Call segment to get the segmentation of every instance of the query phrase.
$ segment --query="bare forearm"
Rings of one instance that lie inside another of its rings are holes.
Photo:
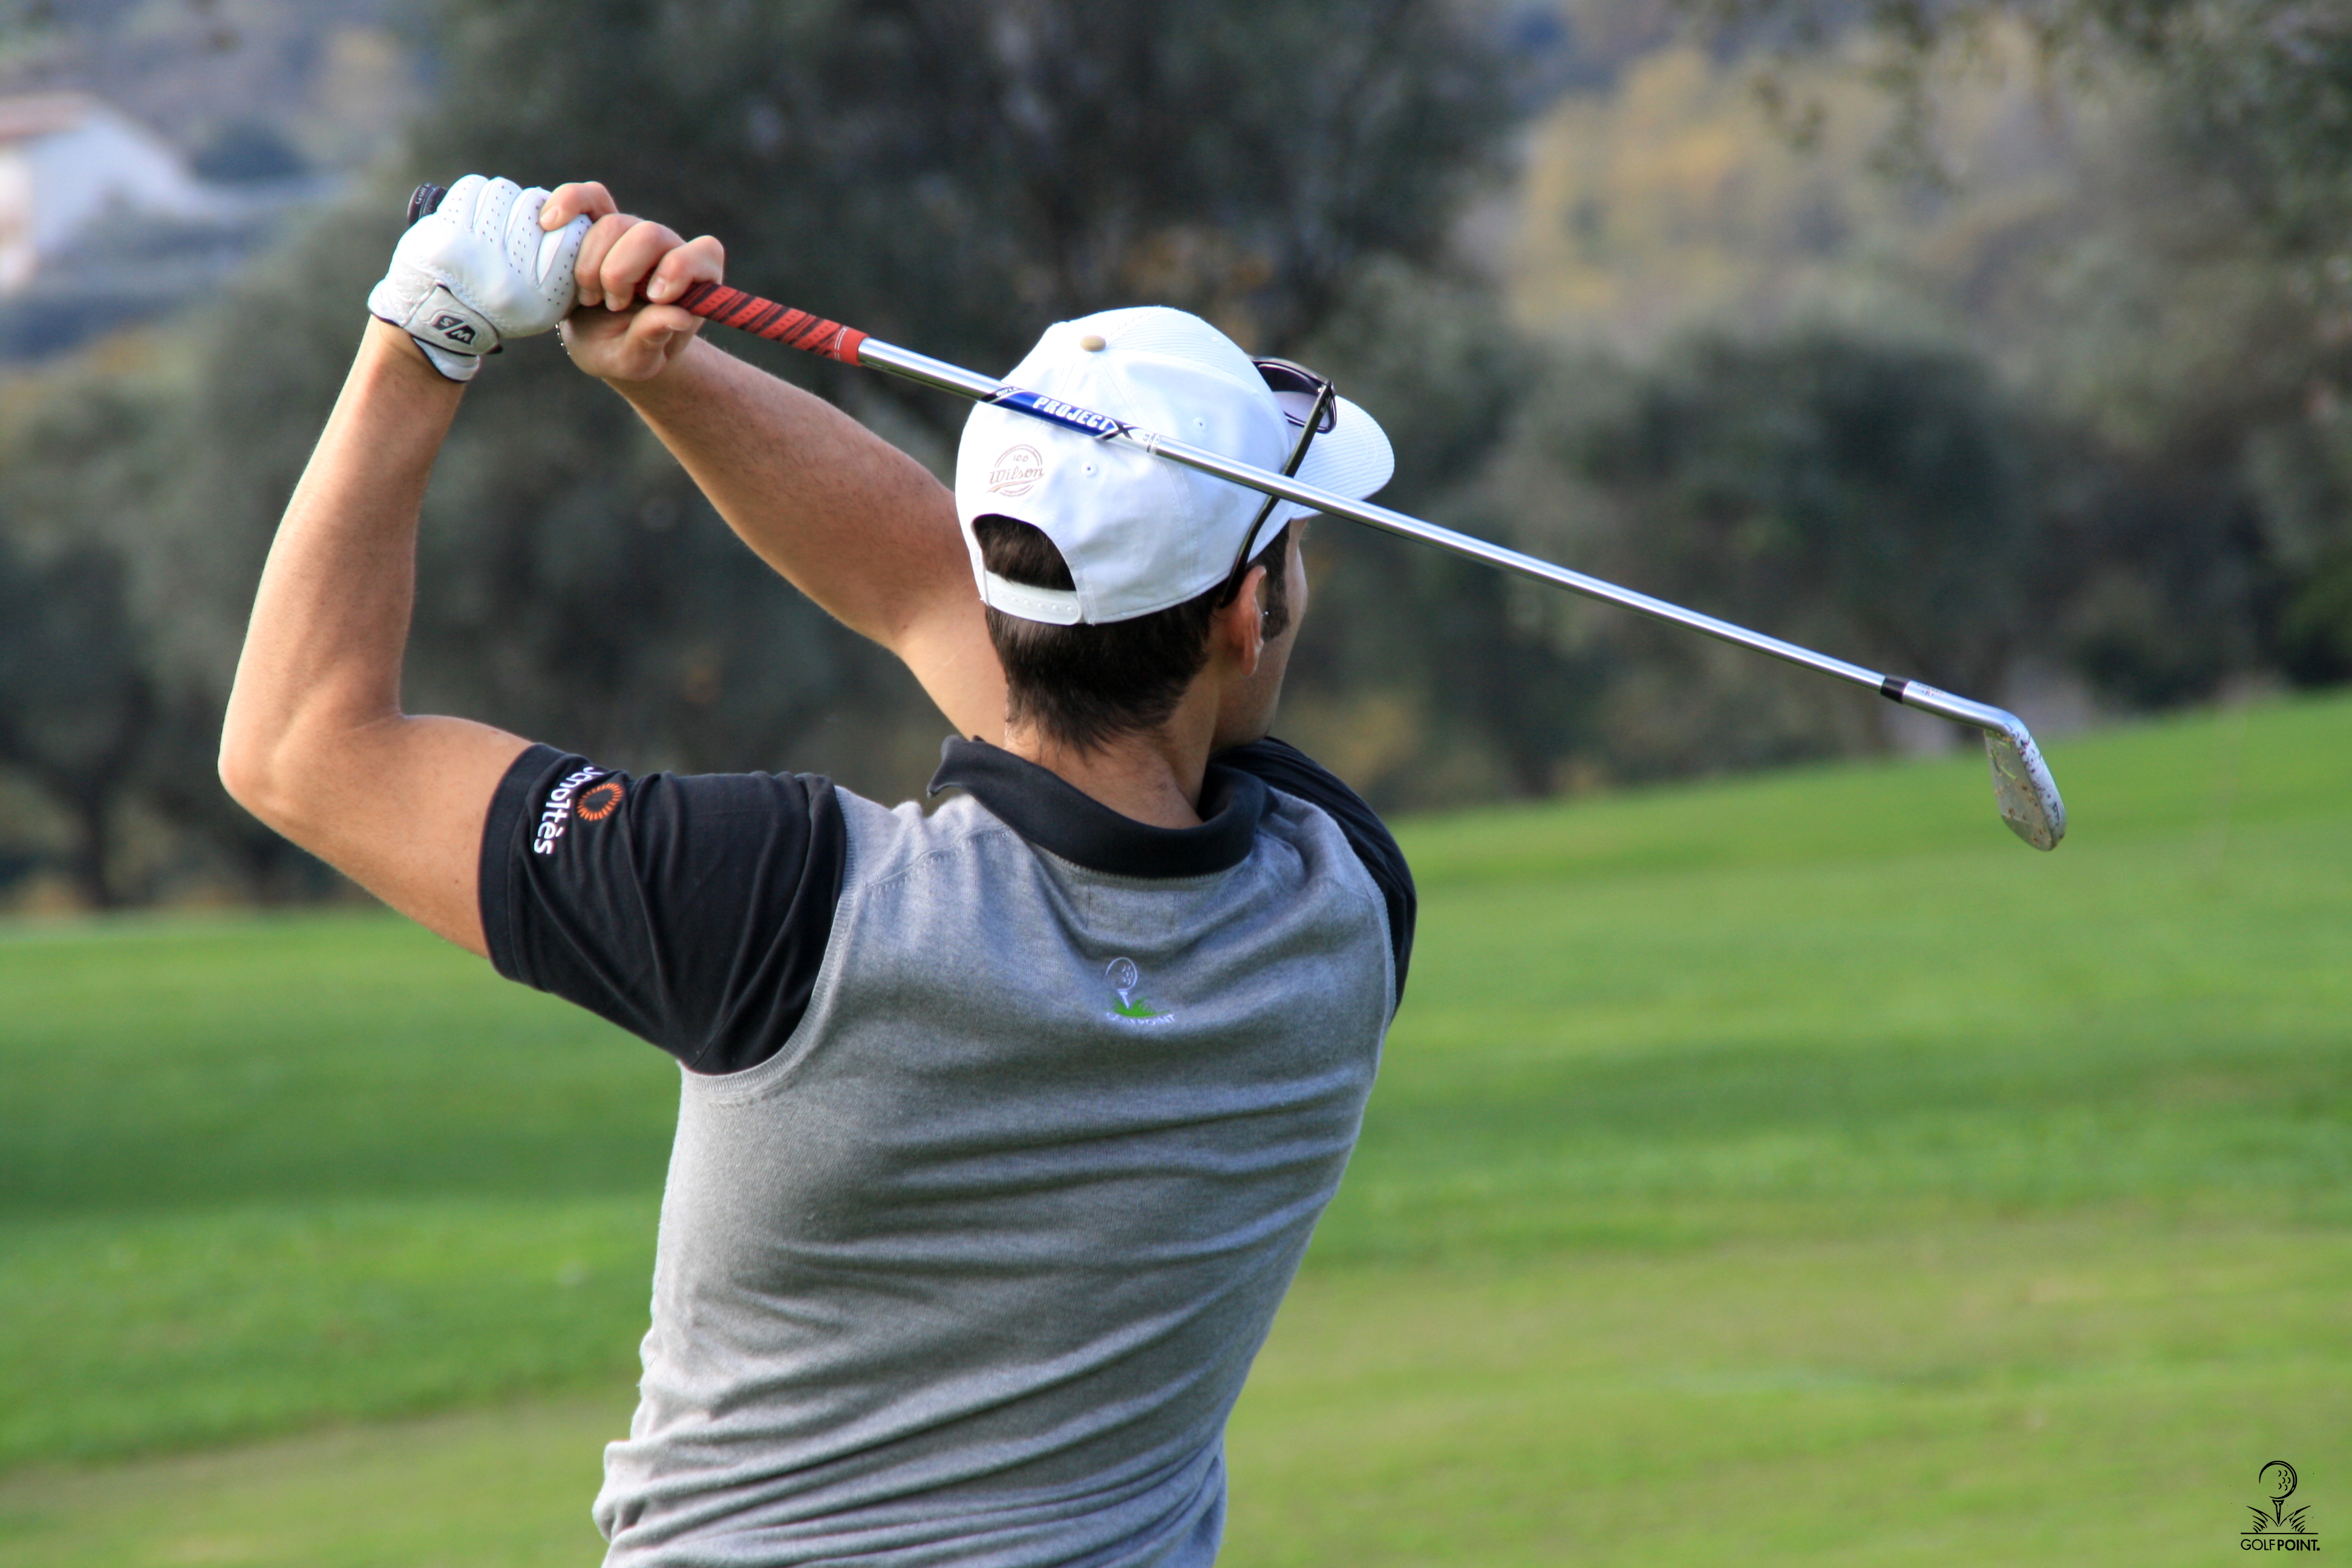
[[[950,493],[918,463],[829,405],[706,343],[697,342],[661,375],[646,382],[615,384],[746,543],[795,586],[855,630],[903,655],[928,618],[968,613],[977,622],[978,605]]]
[[[440,933],[481,952],[474,875],[483,812],[497,779],[525,742],[463,720],[406,717],[400,709],[400,678],[413,602],[417,517],[434,458],[458,402],[458,387],[436,375],[395,331],[374,322],[285,516],[263,574],[224,729],[221,773],[231,793],[264,821]]]
[[[780,574],[842,622],[899,657],[961,732],[994,738],[1003,722],[1004,691],[950,495],[922,467],[831,406],[698,340],[701,321],[671,303],[695,283],[721,281],[724,248],[708,235],[688,243],[663,226],[623,215],[600,184],[563,185],[551,196],[541,221],[551,226],[582,215],[595,219],[579,255],[580,304],[563,326],[574,363],[626,396],[737,533]]]
[[[431,466],[457,405],[461,388],[439,377],[380,323],[373,323],[283,519],[262,576],[229,710],[226,749],[232,753],[273,751],[310,729],[349,727],[397,715],[402,659],[412,610],[417,519]]]

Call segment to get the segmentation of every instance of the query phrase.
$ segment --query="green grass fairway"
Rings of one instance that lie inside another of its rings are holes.
[[[2115,732],[2053,748],[2074,822],[2066,845],[2039,857],[1999,826],[1980,760],[1830,770],[1409,825],[1424,906],[1411,985],[1354,1166],[1234,1424],[1228,1563],[2201,1563],[2233,1556],[2262,1463],[2289,1458],[2326,1545],[2352,1541],[2352,703],[2337,699]],[[624,1426],[675,1079],[660,1055],[388,919],[339,918],[22,929],[0,952],[0,1564],[588,1562],[598,1446]]]
[[[1248,1568],[1424,1563],[1976,1564],[2081,1560],[2153,1568],[2221,1561],[2263,1458],[2294,1454],[2312,1498],[2337,1496],[2348,1455],[2343,1417],[2352,1394],[2341,1317],[2352,1274],[2352,1237],[2297,1236],[2248,1256],[2242,1231],[2196,1233],[2072,1220],[1649,1256],[1618,1253],[1496,1268],[1314,1269],[1300,1282],[1232,1433],[1233,1512],[1224,1563]],[[199,1455],[79,1471],[36,1468],[0,1480],[0,1565],[242,1563],[254,1568],[584,1564],[599,1547],[586,1515],[601,1444],[625,1427],[627,1399],[611,1394],[355,1427]]]
[[[0,1102],[8,1106],[0,1180],[0,1465],[181,1447],[343,1418],[476,1404],[521,1389],[627,1385],[646,1304],[652,1231],[676,1092],[669,1059],[585,1014],[499,980],[480,962],[393,919],[341,916],[299,922],[134,923],[103,932],[33,931],[0,943]]]

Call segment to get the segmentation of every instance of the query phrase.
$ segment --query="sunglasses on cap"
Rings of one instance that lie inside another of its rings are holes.
[[[1315,437],[1335,428],[1338,399],[1333,383],[1290,361],[1264,358],[1254,362],[1289,423],[1299,430],[1297,441],[1280,473],[1295,478]],[[1252,546],[1279,498],[1268,495],[1246,529],[1218,603],[1228,605],[1237,596],[1252,554]]]

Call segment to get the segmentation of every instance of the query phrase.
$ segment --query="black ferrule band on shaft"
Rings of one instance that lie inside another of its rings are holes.
[[[1883,677],[1880,686],[1880,693],[1888,700],[1900,703],[1909,683],[1906,679],[1890,676]]]

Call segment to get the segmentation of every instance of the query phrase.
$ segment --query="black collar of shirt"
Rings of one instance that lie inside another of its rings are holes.
[[[1246,859],[1269,800],[1266,785],[1254,775],[1212,763],[1206,771],[1200,805],[1203,823],[1190,828],[1164,828],[1140,823],[1111,810],[1050,771],[984,742],[950,737],[942,744],[942,763],[928,786],[931,795],[950,787],[962,788],[1028,842],[1084,868],[1110,875],[1160,879],[1209,875],[1229,869]]]

